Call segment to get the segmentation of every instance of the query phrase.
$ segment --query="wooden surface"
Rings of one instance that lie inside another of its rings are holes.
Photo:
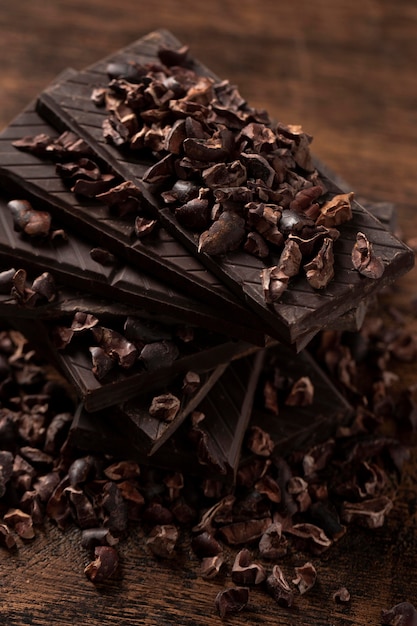
[[[399,225],[406,241],[417,237],[416,199],[417,195],[417,83],[415,73],[417,57],[417,6],[413,0],[316,1],[298,0],[286,3],[273,0],[211,0],[210,4],[184,0],[157,0],[139,3],[131,0],[45,0],[41,3],[25,0],[3,3],[0,13],[0,127],[5,125],[62,70],[69,66],[79,69],[154,29],[165,27],[190,46],[192,53],[219,75],[234,82],[252,105],[262,107],[286,123],[300,123],[314,138],[314,153],[347,180],[355,191],[368,198],[396,203]],[[85,579],[86,552],[78,545],[79,530],[63,533],[49,525],[44,535],[22,546],[15,555],[0,551],[1,575],[0,622],[9,625],[77,624],[130,626],[179,624],[189,626],[220,624],[220,619],[214,612],[213,599],[224,582],[203,582],[196,574],[195,562],[185,548],[178,562],[167,564],[150,559],[137,530],[123,545],[121,575],[99,591]],[[380,623],[380,611],[404,600],[417,601],[417,506],[416,501],[417,459],[415,454],[403,478],[393,511],[385,527],[376,531],[351,531],[318,561],[319,584],[290,610],[281,609],[261,592],[253,592],[249,609],[228,620],[235,625],[257,624],[361,626]],[[386,304],[398,306],[406,315],[410,330],[417,328],[409,301],[417,296],[416,270],[411,271],[387,297]],[[334,604],[331,595],[342,583],[349,587],[353,600],[347,605]],[[406,383],[416,382],[415,364],[402,367],[400,373]]]

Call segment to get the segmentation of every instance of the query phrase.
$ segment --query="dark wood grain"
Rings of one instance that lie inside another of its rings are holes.
[[[364,198],[396,203],[399,229],[409,242],[417,237],[416,199],[417,195],[417,83],[414,72],[417,55],[417,6],[413,0],[370,0],[366,2],[306,0],[285,3],[269,0],[259,3],[232,0],[197,3],[190,0],[162,0],[138,3],[127,0],[47,0],[41,3],[19,0],[0,11],[0,50],[2,65],[0,77],[0,126],[5,126],[66,66],[79,70],[157,28],[167,28],[191,47],[192,53],[219,75],[235,82],[252,105],[267,108],[272,115],[289,123],[299,123],[314,136],[313,147],[318,157],[338,173]],[[213,608],[213,598],[226,581],[206,582],[197,576],[196,564],[185,541],[174,563],[157,562],[148,555],[139,527],[123,545],[120,577],[99,590],[91,585],[82,574],[88,558],[78,541],[80,531],[73,529],[63,534],[52,525],[13,554],[0,553],[2,576],[1,622],[9,626],[56,624],[76,624],[129,626],[152,625],[212,626],[221,623]],[[351,531],[318,561],[319,583],[312,593],[300,598],[293,610],[282,609],[259,592],[253,592],[249,609],[227,622],[235,625],[272,624],[311,626],[380,625],[380,610],[403,600],[417,601],[417,571],[415,561],[417,545],[417,507],[415,489],[417,478],[417,455],[413,453],[397,494],[395,506],[386,526],[378,531]],[[397,306],[405,316],[410,330],[417,331],[417,324],[409,301],[417,296],[415,269],[398,281],[397,288],[384,296],[384,307]],[[347,585],[353,597],[347,606],[334,604],[331,595],[342,583]],[[395,366],[403,384],[416,384],[416,364]],[[284,568],[291,577],[290,561],[283,561]]]

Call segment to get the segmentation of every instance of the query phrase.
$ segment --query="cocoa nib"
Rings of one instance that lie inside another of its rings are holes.
[[[110,358],[115,359],[122,368],[127,369],[131,367],[136,361],[138,357],[138,352],[135,345],[127,340],[125,337],[118,332],[112,329],[96,325],[92,330],[94,337],[98,344]]]
[[[271,438],[269,434],[259,427],[257,426],[253,426],[248,430],[246,438],[246,445],[248,449],[252,452],[257,455],[266,457],[271,455],[275,445]]]
[[[219,592],[215,599],[215,606],[221,618],[223,619],[229,615],[237,613],[244,609],[247,605],[249,601],[249,590],[245,587],[232,587],[220,592]]]
[[[7,511],[3,516],[3,520],[6,526],[12,526],[18,535],[24,539],[32,539],[36,536],[33,527],[33,521],[31,515],[28,514],[21,510],[16,508],[12,508]]]
[[[84,570],[84,572],[88,579],[95,583],[101,583],[113,576],[117,570],[119,562],[118,554],[114,547],[100,545],[95,547],[94,553],[95,557],[95,560],[89,563]]]
[[[294,599],[294,594],[285,578],[282,570],[278,565],[274,565],[271,575],[266,580],[266,590],[274,599],[279,605],[287,608],[292,606]]]
[[[202,532],[193,537],[191,544],[192,550],[199,558],[213,557],[221,554],[223,550],[221,545],[219,543],[213,536],[213,535],[206,531]]]
[[[209,226],[210,218],[210,207],[207,199],[201,198],[194,198],[175,209],[175,215],[179,223],[186,228],[195,231],[200,232]]]
[[[278,265],[263,269],[261,275],[265,301],[268,303],[272,303],[278,300],[287,287],[289,282],[290,278],[298,274],[302,259],[302,255],[298,244],[293,240],[287,239],[283,250],[279,259]]]
[[[208,580],[216,577],[219,573],[224,563],[224,558],[223,554],[219,554],[212,557],[206,557],[201,560],[200,569],[200,573],[201,577]]]
[[[296,577],[293,581],[294,584],[297,585],[300,593],[302,595],[309,591],[315,584],[317,579],[317,572],[315,566],[310,562],[306,562],[303,566],[299,567],[295,567]]]
[[[316,220],[316,225],[322,225],[328,228],[332,228],[336,227],[352,218],[351,202],[354,196],[353,191],[345,194],[339,194],[323,204],[320,209],[320,214]]]
[[[262,270],[261,275],[262,285],[265,302],[268,304],[272,304],[278,300],[284,292],[288,285],[289,277],[277,266],[273,266]]]
[[[21,231],[29,237],[44,237],[48,236],[51,228],[51,217],[49,213],[44,211],[35,210],[27,200],[21,200],[18,199],[9,201],[7,205],[12,214],[15,227],[16,230]]]
[[[370,499],[357,503],[344,502],[342,509],[342,519],[347,523],[353,522],[369,528],[376,528],[380,527],[384,524],[386,515],[390,512],[393,507],[393,502],[386,496],[381,496]]]
[[[285,404],[289,406],[308,406],[313,404],[314,398],[314,388],[312,382],[308,376],[303,376],[296,381],[292,387],[290,393],[286,399]]]
[[[220,255],[237,248],[243,239],[245,234],[244,225],[244,220],[238,214],[228,211],[220,215],[219,219],[212,224],[208,230],[203,232],[200,236],[199,243],[199,252],[204,252],[210,255]]]
[[[350,593],[347,588],[343,586],[344,587],[341,587],[333,593],[333,598],[335,602],[346,603],[350,601]]]
[[[243,522],[237,522],[223,526],[219,529],[219,533],[226,542],[231,545],[239,545],[247,543],[260,538],[267,529],[271,523],[271,518],[263,518],[261,519],[256,519]]]
[[[153,528],[146,540],[146,544],[155,555],[162,558],[169,558],[173,556],[179,533],[177,528],[173,525],[160,525]]]
[[[312,287],[316,289],[322,289],[326,287],[334,275],[333,239],[329,238],[325,238],[323,243],[317,255],[308,263],[304,265],[307,280]]]
[[[287,552],[288,548],[288,541],[282,533],[282,524],[279,522],[273,522],[265,531],[261,537],[258,547],[261,556],[265,559],[272,561],[284,556]]]
[[[180,408],[180,401],[177,397],[170,393],[167,393],[153,398],[151,404],[149,408],[149,414],[153,416],[168,422],[173,420],[176,416]]]
[[[259,564],[253,562],[250,553],[248,549],[245,548],[240,550],[236,556],[232,569],[231,577],[234,584],[240,586],[250,586],[259,584],[265,580],[266,576],[265,569]]]
[[[381,624],[384,626],[417,626],[417,611],[413,605],[409,602],[405,601],[398,604],[388,610],[382,610],[381,615]]]
[[[364,233],[358,232],[356,236],[356,241],[352,250],[352,262],[353,266],[358,272],[367,277],[373,279],[377,279],[381,277],[384,271],[384,265],[383,260],[374,253],[372,244],[369,241]]]

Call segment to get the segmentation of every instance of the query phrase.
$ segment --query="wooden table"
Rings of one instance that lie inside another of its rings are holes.
[[[0,13],[0,94],[0,126],[6,125],[55,75],[68,66],[80,69],[156,28],[167,28],[191,48],[192,53],[219,75],[236,83],[252,105],[262,107],[286,123],[300,123],[314,138],[314,154],[343,176],[359,194],[369,199],[393,202],[397,205],[399,226],[406,241],[417,237],[416,199],[417,195],[417,83],[415,73],[417,57],[417,6],[412,0],[324,1],[295,0],[291,2],[240,0],[213,0],[209,3],[174,0],[145,1],[75,0],[21,0],[7,4]],[[9,625],[74,624],[131,626],[180,624],[184,626],[211,625],[221,623],[213,608],[213,599],[223,583],[205,582],[196,575],[196,561],[185,551],[179,562],[165,564],[149,557],[138,529],[121,547],[122,565],[119,577],[98,590],[82,574],[87,558],[78,541],[78,529],[63,533],[49,525],[37,539],[22,546],[17,553],[0,552],[1,570],[0,622]],[[318,561],[319,583],[312,592],[298,599],[295,609],[283,610],[261,592],[253,591],[249,609],[230,619],[231,624],[333,625],[338,626],[380,624],[380,611],[404,600],[417,601],[417,568],[415,558],[417,546],[417,457],[414,453],[400,486],[395,505],[386,525],[377,531],[351,531]],[[385,304],[398,306],[405,315],[410,330],[417,330],[410,302],[417,294],[415,269],[402,279]],[[331,594],[345,583],[353,596],[347,605],[335,604]],[[408,385],[416,381],[415,363],[397,369]]]

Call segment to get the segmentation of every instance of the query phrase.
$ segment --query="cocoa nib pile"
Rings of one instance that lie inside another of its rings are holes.
[[[155,161],[142,178],[162,199],[162,203],[173,212],[180,226],[193,234],[199,252],[217,256],[239,249],[263,259],[265,266],[260,277],[266,302],[271,303],[279,299],[292,277],[303,274],[314,289],[323,289],[334,276],[333,243],[339,236],[338,226],[352,218],[351,201],[354,193],[331,194],[313,164],[309,148],[311,139],[300,127],[273,122],[266,112],[249,107],[236,88],[227,81],[217,81],[211,77],[199,75],[192,68],[185,48],[180,53],[169,50],[159,50],[160,63],[141,65],[133,63],[110,63],[107,70],[111,79],[107,88],[95,88],[92,97],[97,106],[105,106],[109,114],[103,122],[103,137],[123,152],[129,151]],[[352,257],[354,268],[372,278],[379,278],[385,269],[382,260],[373,256],[372,247],[363,233],[359,233]],[[124,182],[99,195],[100,199],[115,204],[122,202],[132,184]],[[147,213],[146,201],[138,199],[139,216],[137,232],[141,237],[154,227],[154,222]]]
[[[394,437],[383,434],[386,422],[393,422],[397,433],[415,431],[415,390],[402,388],[393,392],[391,366],[394,361],[414,362],[417,354],[416,340],[399,325],[385,324],[380,317],[368,317],[360,333],[322,332],[310,349],[356,410],[352,424],[340,428],[335,437],[309,449],[295,451],[287,458],[275,452],[275,443],[266,432],[248,430],[245,450],[234,488],[214,479],[197,479],[178,472],[168,472],[147,467],[130,460],[77,451],[69,444],[68,433],[75,409],[61,379],[41,361],[20,332],[4,330],[0,334],[0,440],[0,494],[1,512],[0,539],[4,549],[16,550],[22,541],[32,541],[47,519],[63,530],[74,523],[80,528],[81,543],[86,549],[85,576],[95,583],[101,583],[124,570],[119,560],[119,546],[131,533],[145,533],[147,550],[158,559],[170,559],[180,555],[198,569],[199,576],[217,581],[212,595],[221,617],[243,609],[250,600],[251,589],[256,585],[283,607],[298,606],[320,577],[320,557],[357,525],[373,529],[382,526],[393,505],[395,486],[409,451]],[[414,623],[392,621],[412,606],[407,604],[383,613],[383,624]],[[349,602],[350,595],[348,587],[327,590],[336,602]],[[264,389],[265,404],[271,401]]]

